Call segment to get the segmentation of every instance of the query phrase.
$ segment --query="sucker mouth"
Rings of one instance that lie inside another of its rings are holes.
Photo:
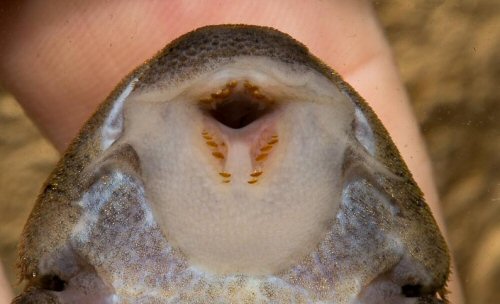
[[[236,80],[226,83],[225,87],[213,93],[208,97],[203,98],[199,100],[199,105],[203,112],[225,126],[232,129],[241,129],[247,126],[271,112],[278,106],[273,99],[262,93],[258,86],[254,85],[245,80],[242,86]]]

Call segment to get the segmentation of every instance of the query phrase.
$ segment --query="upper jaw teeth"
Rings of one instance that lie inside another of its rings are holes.
[[[273,106],[275,102],[271,97],[264,94],[258,86],[253,84],[247,80],[244,80],[242,85],[240,81],[232,80],[225,84],[225,86],[214,92],[210,93],[210,94],[199,99],[199,103],[201,107],[208,108],[216,110],[218,106],[224,103],[235,101],[230,98],[238,94],[245,96],[245,100],[249,101],[258,105],[258,110],[263,110],[270,106]]]

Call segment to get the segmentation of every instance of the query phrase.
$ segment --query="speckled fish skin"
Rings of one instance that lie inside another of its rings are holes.
[[[449,273],[449,257],[445,242],[419,189],[382,124],[365,102],[340,76],[308,52],[307,48],[287,35],[270,28],[242,25],[222,25],[201,28],[178,38],[124,79],[82,128],[45,184],[23,232],[19,253],[19,270],[27,288],[13,303],[411,303],[445,303],[445,286]],[[238,102],[247,106],[247,110],[240,109]]]

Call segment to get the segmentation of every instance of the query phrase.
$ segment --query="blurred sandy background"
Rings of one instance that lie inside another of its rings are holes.
[[[375,6],[385,27],[410,95],[433,162],[450,237],[450,246],[454,254],[468,303],[481,304],[500,303],[500,85],[500,1],[496,0],[428,0],[424,1],[375,1]],[[0,224],[0,258],[4,263],[10,281],[14,284],[16,280],[14,269],[16,244],[22,228],[37,195],[39,188],[59,157],[56,151],[40,134],[11,96],[0,90]]]

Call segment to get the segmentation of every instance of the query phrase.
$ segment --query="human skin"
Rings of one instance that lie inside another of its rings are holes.
[[[441,215],[430,163],[404,88],[400,78],[389,47],[369,1],[358,0],[310,1],[177,1],[35,1],[24,2],[8,1],[0,4],[0,82],[11,92],[50,141],[62,152],[84,122],[122,77],[173,39],[198,27],[211,24],[238,23],[271,26],[290,35],[307,46],[311,52],[334,69],[363,96],[384,123],[430,206],[442,231],[446,234]],[[451,303],[462,303],[458,282],[454,273],[449,284]]]
[[[0,304],[7,304],[12,297],[12,293],[6,277],[4,271],[1,261],[0,262]]]

